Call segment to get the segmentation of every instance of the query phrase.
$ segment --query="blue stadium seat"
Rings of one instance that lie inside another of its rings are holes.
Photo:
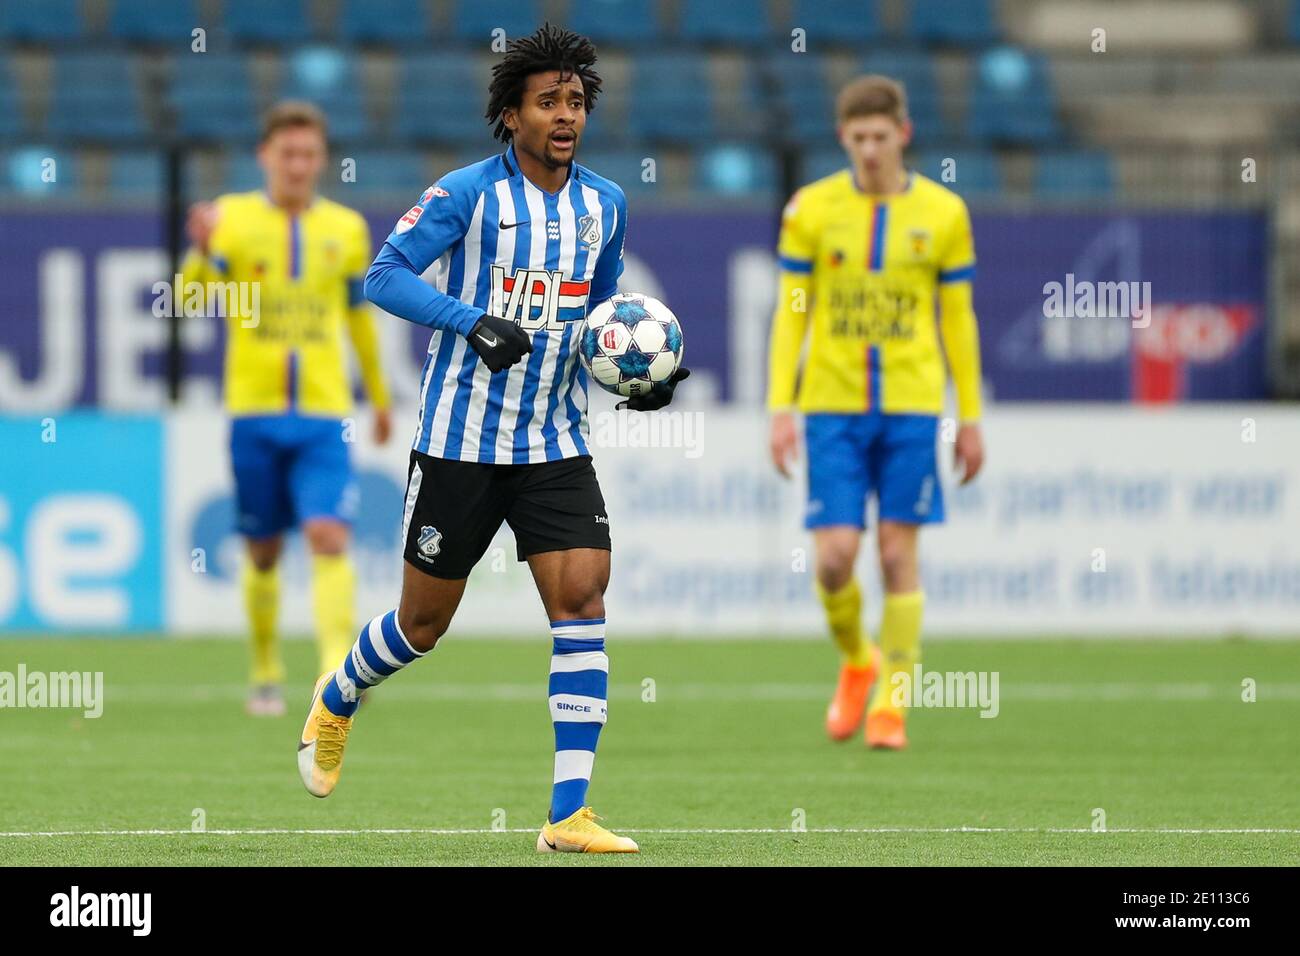
[[[281,98],[305,99],[319,106],[328,117],[330,140],[355,141],[371,134],[371,115],[365,103],[363,86],[355,66],[355,57],[347,55],[332,47],[309,47],[297,51],[283,62],[284,73],[280,91]]]
[[[46,119],[46,127],[51,133],[70,138],[100,141],[115,141],[143,137],[147,130],[136,87],[132,63],[127,55],[112,53],[64,53],[55,58],[53,93]]]
[[[880,19],[877,0],[793,0],[789,28],[801,27],[807,31],[808,51],[819,51],[825,46],[871,43],[880,41],[885,33]]]
[[[587,36],[597,43],[608,41],[620,45],[658,40],[663,33],[656,13],[658,6],[653,0],[571,0],[567,24],[570,29]]]
[[[189,43],[193,29],[201,25],[196,0],[114,0],[108,26],[110,34],[116,38],[138,42],[163,43]]]
[[[777,127],[788,142],[815,144],[834,136],[835,125],[833,96],[829,87],[826,62],[821,56],[811,53],[769,59],[763,66],[776,93],[775,104],[778,110]]]
[[[219,193],[246,192],[261,189],[266,185],[264,175],[252,151],[229,152],[225,157],[222,182]]]
[[[307,41],[312,35],[312,26],[304,0],[224,0],[226,27],[234,41],[258,44],[294,44]]]
[[[169,101],[177,115],[179,133],[188,138],[218,141],[248,141],[256,138],[259,123],[247,59],[242,55],[206,53],[178,55],[173,61],[173,73]]]
[[[340,164],[346,154],[340,153],[331,158],[329,177],[332,192],[347,204],[351,195],[355,193],[362,197],[373,194],[411,196],[413,202],[433,180],[423,154],[415,151],[381,150],[347,152],[345,157],[355,160],[355,183],[340,183]]]
[[[1289,15],[1289,35],[1292,42],[1300,45],[1300,0],[1292,0]]]
[[[161,196],[164,184],[163,156],[156,152],[117,152],[111,158],[109,174],[109,187],[114,198],[134,200],[156,199]]]
[[[643,139],[694,142],[710,141],[717,131],[713,116],[714,96],[705,59],[695,54],[678,53],[649,53],[638,56],[634,62],[630,123],[633,135]]]
[[[906,26],[906,37],[924,44],[938,44],[974,47],[984,46],[997,41],[999,37],[999,29],[991,0],[912,0]]]
[[[809,183],[849,168],[849,161],[844,151],[839,148],[823,148],[803,154],[801,164],[799,179],[800,185]]]
[[[80,179],[78,157],[72,152],[38,145],[0,152],[0,194],[10,197],[46,198],[53,196],[76,196]],[[53,181],[48,181],[47,169],[53,177]],[[52,166],[46,163],[51,158],[54,162]]]
[[[17,86],[9,62],[6,58],[0,57],[0,138],[16,138],[22,135],[26,125]]]
[[[1073,152],[1044,153],[1037,156],[1034,179],[1034,191],[1039,197],[1061,199],[1106,199],[1113,195],[1115,188],[1115,176],[1111,157],[1107,153],[1095,151],[1077,151]]]
[[[421,54],[408,56],[400,64],[395,129],[398,137],[418,142],[436,141],[465,146],[467,140],[491,146],[490,128],[484,116],[486,101],[485,87],[473,55],[461,52],[448,52],[432,57]]]
[[[1059,136],[1054,97],[1045,61],[1041,56],[1010,47],[1001,47],[987,52],[978,60],[969,117],[970,134],[976,139],[1019,145],[1048,145]]]
[[[936,150],[918,154],[908,167],[917,171],[956,192],[964,198],[980,197],[995,194],[1002,190],[1004,185],[1001,169],[995,154],[984,150]],[[945,180],[945,173],[951,169],[951,181]]]
[[[475,44],[485,44],[492,39],[493,31],[499,28],[504,29],[508,39],[529,35],[542,25],[543,21],[538,0],[457,0],[452,15],[452,28],[456,37]]]
[[[629,197],[646,196],[663,193],[669,187],[662,181],[662,170],[658,164],[654,168],[655,181],[644,181],[643,174],[647,171],[644,162],[651,150],[621,149],[608,149],[584,150],[578,158],[579,164],[618,184]]]
[[[16,0],[7,0],[0,4],[0,39],[22,42],[26,41],[46,43],[81,39],[87,32],[81,12],[79,0],[29,0],[23,3]]]
[[[940,98],[933,59],[926,53],[911,51],[882,51],[869,53],[860,63],[861,72],[882,74],[900,81],[904,84],[908,102],[909,112],[914,128],[914,142],[923,143],[942,138],[945,126],[940,106]]]
[[[770,151],[742,145],[720,145],[697,153],[695,161],[695,188],[707,194],[735,198],[773,197],[777,189],[778,178],[775,160]]]
[[[762,0],[684,0],[679,30],[683,38],[697,42],[733,45],[765,43],[773,39],[774,35],[769,18],[768,4]]]
[[[432,36],[425,3],[421,0],[345,0],[339,20],[339,30],[342,40],[353,43],[373,43],[391,46],[405,46],[429,43]]]

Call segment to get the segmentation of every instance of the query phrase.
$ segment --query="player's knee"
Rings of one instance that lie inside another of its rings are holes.
[[[818,581],[826,590],[838,591],[852,578],[858,548],[846,544],[823,547],[819,550],[816,570]]]
[[[562,608],[559,619],[570,620],[590,620],[604,617],[603,587],[600,581],[576,582],[566,587],[561,597]]]
[[[342,554],[347,550],[349,534],[348,528],[345,524],[335,521],[312,521],[306,523],[303,530],[310,550],[313,554],[329,555]]]
[[[915,551],[908,541],[882,538],[880,544],[880,559],[882,574],[886,590],[892,592],[899,592],[913,589],[918,571]]]
[[[415,650],[422,653],[433,649],[438,641],[446,632],[450,623],[450,616],[443,611],[436,609],[417,609],[408,611],[404,606],[398,613],[398,625],[402,633]]]

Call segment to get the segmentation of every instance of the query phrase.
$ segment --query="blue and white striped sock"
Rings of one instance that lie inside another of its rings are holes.
[[[552,621],[553,650],[549,683],[549,704],[555,732],[555,758],[550,822],[564,820],[585,804],[598,738],[607,716],[608,659],[604,651],[605,619]]]
[[[325,707],[336,716],[352,717],[357,709],[361,692],[380,683],[388,677],[425,654],[414,650],[402,633],[397,623],[397,611],[392,610],[371,620],[361,631],[350,652],[325,688],[322,696]]]

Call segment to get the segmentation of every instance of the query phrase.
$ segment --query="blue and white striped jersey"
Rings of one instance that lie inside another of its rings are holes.
[[[391,313],[434,328],[423,369],[420,420],[412,447],[433,457],[501,464],[531,463],[587,455],[587,380],[578,358],[578,338],[586,312],[614,294],[621,271],[627,205],[621,187],[575,163],[561,191],[550,195],[522,176],[512,146],[504,153],[444,175],[399,221],[367,276],[366,297]],[[492,375],[464,338],[483,311],[516,322],[532,336],[533,352],[509,369]],[[417,279],[431,265],[435,265],[435,288]]]

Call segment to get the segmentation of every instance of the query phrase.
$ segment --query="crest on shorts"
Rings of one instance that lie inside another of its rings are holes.
[[[440,553],[442,533],[432,526],[421,526],[417,547],[421,555],[430,560]]]

